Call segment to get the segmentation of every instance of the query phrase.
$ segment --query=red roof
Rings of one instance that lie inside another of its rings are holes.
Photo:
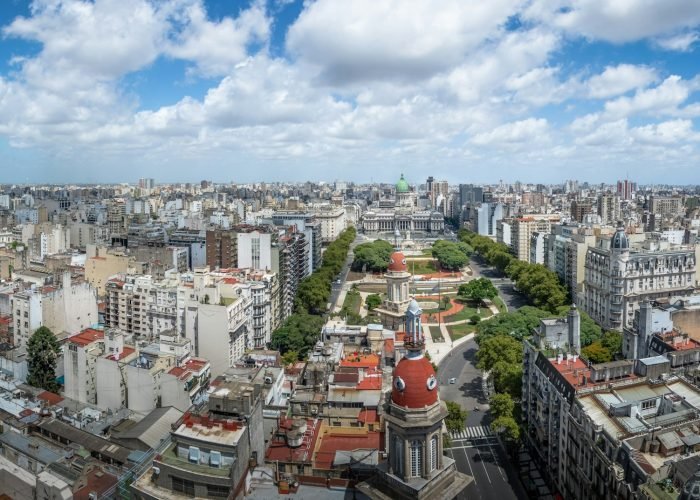
[[[293,448],[288,446],[284,438],[281,434],[273,437],[270,441],[265,457],[267,461],[295,462],[297,463],[304,462],[311,463],[312,457],[321,426],[320,421],[309,419],[307,421],[307,431],[303,438],[301,446]],[[280,418],[280,431],[282,434],[291,428],[293,420],[285,417]]]
[[[83,347],[88,345],[98,340],[104,339],[104,331],[88,328],[73,336],[67,340],[72,343],[77,344]]]
[[[175,376],[179,378],[183,378],[183,375],[189,374],[190,372],[180,367],[174,367],[170,369],[168,373]]]
[[[90,493],[96,493],[98,498],[107,492],[117,484],[117,478],[113,475],[99,469],[94,469],[87,474],[86,478],[87,480],[85,486],[79,489],[72,495],[75,500],[86,500],[90,498]]]
[[[335,431],[329,427],[324,434],[318,438],[322,440],[314,456],[314,468],[329,470],[333,468],[333,461],[337,451],[351,451],[363,449],[370,450],[381,450],[382,444],[381,433],[374,431],[369,431],[365,433],[350,433],[344,434],[341,430]]]
[[[238,279],[231,277],[227,277],[222,280],[225,284],[229,284],[230,285],[238,283],[239,281]]]
[[[407,266],[406,259],[403,253],[399,252],[394,252],[390,257],[390,262],[388,266],[388,271],[399,272],[403,272],[407,271]]]
[[[185,364],[185,368],[194,372],[199,372],[204,369],[209,362],[207,360],[199,358],[190,358]]]
[[[380,390],[382,387],[382,380],[381,376],[374,376],[370,377],[366,377],[356,385],[356,390]]]
[[[340,361],[340,366],[343,367],[374,368],[378,367],[380,364],[380,357],[376,354],[364,354],[355,353],[348,355],[345,359]]]
[[[117,361],[121,360],[135,352],[135,348],[124,346],[122,352],[117,356],[113,354],[114,355],[107,356],[107,359],[109,359]]]
[[[38,398],[45,401],[51,405],[55,405],[59,403],[64,400],[61,396],[52,392],[46,391],[41,392],[43,393],[38,394]]]
[[[392,402],[400,406],[408,408],[422,408],[426,406],[430,406],[437,402],[438,396],[437,381],[435,377],[435,372],[429,360],[423,355],[416,358],[403,357],[395,369],[393,374],[392,393]]]

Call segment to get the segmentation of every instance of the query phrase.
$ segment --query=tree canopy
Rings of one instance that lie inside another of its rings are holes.
[[[332,281],[341,271],[351,244],[356,235],[355,229],[351,227],[343,231],[338,238],[328,245],[324,253],[321,267],[300,283],[295,300],[295,311],[272,335],[270,346],[278,350],[284,355],[290,351],[298,352],[297,357],[304,356],[317,340],[324,322],[323,315],[330,297]]]
[[[448,414],[445,420],[445,424],[449,432],[464,430],[468,413],[468,412],[461,407],[458,403],[451,401],[446,401],[446,403]]]
[[[512,398],[507,394],[497,393],[492,395],[489,402],[491,414],[495,418],[503,416],[512,417],[514,412],[515,404]]]
[[[480,278],[469,281],[469,282],[459,286],[459,290],[458,293],[459,297],[476,301],[482,301],[486,299],[493,299],[498,295],[498,291],[493,284],[488,278]]]
[[[51,330],[42,326],[36,330],[27,343],[28,374],[27,379],[27,384],[52,392],[56,392],[61,388],[56,380],[56,368],[57,358],[60,351],[60,346],[55,336]]]
[[[432,254],[434,258],[438,260],[441,268],[453,271],[457,271],[463,267],[468,263],[473,250],[469,245],[463,242],[457,243],[445,240],[439,240],[432,246]]]
[[[390,255],[394,252],[394,248],[388,241],[379,239],[373,242],[365,243],[361,244],[354,248],[354,260],[351,267],[353,271],[381,272],[386,271],[390,262]]]
[[[380,305],[381,305],[382,301],[381,297],[377,294],[371,294],[367,296],[365,300],[365,304],[368,310],[371,311]]]

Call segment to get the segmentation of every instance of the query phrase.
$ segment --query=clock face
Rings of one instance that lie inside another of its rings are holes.
[[[435,389],[437,385],[437,381],[434,375],[431,375],[427,380],[427,386],[428,390],[432,390],[431,391]]]
[[[397,390],[402,391],[406,390],[405,389],[406,385],[402,378],[400,377],[396,377],[394,381],[394,386]]]

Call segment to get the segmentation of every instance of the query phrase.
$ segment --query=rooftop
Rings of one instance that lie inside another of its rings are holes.
[[[344,451],[367,450],[368,455],[374,450],[381,450],[383,442],[380,432],[372,431],[368,431],[363,428],[347,428],[339,427],[335,428],[324,425],[322,429],[314,456],[314,468],[329,470],[333,468],[335,456],[338,451]]]
[[[205,416],[199,417],[189,414],[187,414],[184,421],[177,430],[172,433],[176,435],[191,439],[207,442],[214,442],[218,444],[230,446],[236,446],[244,431],[244,426],[239,423],[232,420],[226,421],[211,419]]]
[[[104,331],[91,328],[88,328],[73,336],[68,339],[69,342],[79,345],[83,347],[88,345],[98,340],[104,340]]]

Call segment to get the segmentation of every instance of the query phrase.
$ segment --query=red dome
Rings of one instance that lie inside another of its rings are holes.
[[[422,408],[426,406],[430,406],[437,402],[438,398],[438,393],[437,380],[435,376],[435,372],[429,360],[424,355],[417,358],[403,358],[393,372],[392,395],[392,402],[400,406],[410,408]]]
[[[397,251],[391,254],[390,258],[390,262],[388,268],[389,271],[400,272],[407,271],[406,259],[403,253]]]

